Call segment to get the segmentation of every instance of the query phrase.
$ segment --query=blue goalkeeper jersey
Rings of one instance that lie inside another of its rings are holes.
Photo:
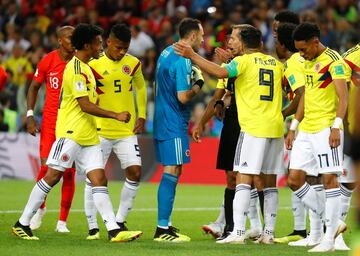
[[[191,88],[191,79],[192,65],[190,60],[177,55],[172,46],[169,46],[163,50],[157,62],[156,73],[155,98],[154,129],[154,138],[158,140],[167,140],[179,137],[187,136],[187,133],[190,116],[190,108],[189,104],[182,104],[177,97],[177,92],[186,91]]]

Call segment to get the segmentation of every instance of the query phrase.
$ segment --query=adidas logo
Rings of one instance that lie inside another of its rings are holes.
[[[109,74],[107,70],[106,69],[102,75],[108,75]]]
[[[248,166],[247,162],[245,162],[241,164],[241,167],[248,167]]]

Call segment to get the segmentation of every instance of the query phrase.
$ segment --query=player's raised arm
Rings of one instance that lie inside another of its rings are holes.
[[[190,45],[185,42],[181,41],[180,41],[174,44],[174,46],[175,52],[179,55],[189,59],[194,63],[199,66],[201,70],[212,75],[213,75],[218,78],[225,78],[229,76],[227,69],[220,66],[213,62],[209,61],[202,57],[194,51]]]

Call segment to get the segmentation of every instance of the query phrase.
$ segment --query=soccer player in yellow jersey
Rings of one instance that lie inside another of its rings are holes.
[[[230,234],[233,229],[233,200],[235,195],[236,179],[236,172],[232,171],[237,142],[240,132],[240,128],[238,120],[234,89],[235,78],[228,79],[224,78],[218,80],[217,86],[213,97],[210,101],[199,123],[194,128],[192,132],[192,137],[197,143],[201,142],[201,137],[203,128],[213,115],[215,114],[222,119],[223,115],[218,113],[224,112],[223,124],[218,151],[216,168],[220,170],[225,170],[227,183],[224,195],[223,204],[219,216],[216,221],[201,227],[205,232],[211,234],[219,240],[225,239]],[[243,28],[250,26],[247,24],[232,26],[232,31],[228,43],[228,51],[220,48],[216,48],[216,54],[224,63],[228,63],[233,57],[241,55],[240,48],[241,41],[239,31]],[[258,190],[254,187],[251,191],[251,196],[249,212],[248,216],[250,221],[250,228],[247,232],[248,238],[257,238],[262,230],[262,226],[258,201],[259,201]],[[225,107],[223,97],[229,97],[230,101],[229,105]]]
[[[305,83],[304,74],[304,64],[305,60],[302,58],[295,47],[293,37],[292,39],[292,34],[296,27],[296,24],[282,23],[278,25],[277,30],[276,51],[279,58],[285,60],[284,66],[283,87],[288,97],[290,104],[282,111],[284,118],[289,116],[295,114],[299,102],[304,92]],[[301,201],[293,192],[292,195],[292,208],[294,219],[294,229],[292,233],[286,236],[279,238],[275,238],[276,243],[287,243],[291,242],[292,245],[302,244],[307,241],[306,236],[307,236],[306,229],[306,212],[304,204]],[[323,186],[318,184],[318,176],[307,176],[307,182],[319,193],[324,193]],[[309,217],[311,223],[310,228],[315,227],[314,222],[314,218],[318,220],[318,215],[310,213]],[[320,221],[315,222],[321,225]],[[297,240],[296,244],[292,244]],[[316,166],[311,167],[316,169]]]
[[[309,245],[317,245],[308,252],[325,252],[334,250],[334,238],[346,229],[346,224],[339,219],[340,191],[337,176],[342,172],[343,142],[342,121],[346,114],[348,92],[346,82],[348,74],[345,62],[338,53],[322,45],[319,40],[320,32],[317,24],[303,23],[296,28],[293,34],[296,47],[305,61],[305,93],[300,102],[295,118],[292,122],[288,136],[286,140],[287,148],[292,150],[290,162],[288,181],[289,186],[308,208],[318,214],[321,218],[325,218],[326,230],[325,236],[321,240],[322,229],[309,235]],[[325,204],[320,196],[305,180],[306,173],[314,175],[321,174],[326,196]],[[300,121],[299,132],[293,146],[292,143],[297,125]],[[318,162],[316,170],[311,168],[314,161]]]
[[[92,191],[95,204],[99,211],[107,228],[110,242],[117,242],[130,241],[140,236],[142,232],[121,231],[116,222],[111,202],[108,194],[107,183],[103,167],[103,158],[96,129],[96,122],[94,116],[105,117],[127,122],[131,119],[129,112],[116,112],[104,110],[96,105],[97,98],[95,78],[87,63],[92,58],[98,58],[102,49],[102,29],[96,26],[88,24],[79,24],[75,29],[71,38],[72,44],[77,51],[74,57],[67,64],[64,71],[62,89],[60,94],[56,133],[56,140],[52,147],[47,161],[48,169],[45,177],[36,183],[31,193],[22,215],[12,229],[13,234],[23,239],[30,240],[39,240],[32,233],[29,227],[30,219],[36,212],[49,192],[60,180],[66,168],[72,167],[75,160],[79,170],[84,171],[92,184]]]
[[[240,48],[244,54],[235,58],[228,64],[223,67],[206,60],[192,50],[186,43],[176,43],[175,48],[177,53],[190,59],[204,71],[219,78],[236,77],[235,84],[235,95],[238,112],[238,119],[241,129],[236,150],[234,162],[234,171],[238,172],[236,180],[236,191],[233,205],[234,209],[234,230],[229,236],[217,243],[245,243],[245,234],[246,218],[249,207],[251,185],[256,175],[264,174],[264,213],[265,227],[263,235],[258,242],[269,244],[273,242],[278,203],[278,192],[276,188],[276,172],[282,170],[283,148],[283,118],[281,113],[282,101],[281,81],[282,77],[282,64],[271,56],[262,53],[261,31],[251,26],[240,30],[241,43]]]
[[[129,111],[132,117],[137,117],[137,119],[133,118],[127,123],[122,123],[112,119],[102,118],[96,118],[101,147],[103,152],[104,160],[104,168],[112,149],[121,163],[121,167],[126,170],[126,179],[120,197],[120,205],[116,217],[116,221],[122,230],[127,230],[125,223],[127,215],[131,209],[138,190],[141,173],[141,159],[137,136],[134,134],[143,132],[146,118],[146,90],[145,81],[142,73],[141,62],[134,56],[127,54],[131,38],[131,33],[129,28],[123,24],[116,24],[111,29],[107,43],[107,48],[102,56],[89,62],[95,76],[97,83],[97,90],[99,94],[99,106],[105,109],[121,112],[122,111]],[[91,189],[91,184],[88,179],[85,188],[85,212],[87,217],[89,228],[89,234],[88,239],[99,239],[98,232],[99,230],[96,219],[96,208],[94,204]],[[134,93],[136,97],[138,116],[136,113],[136,108],[134,100]]]

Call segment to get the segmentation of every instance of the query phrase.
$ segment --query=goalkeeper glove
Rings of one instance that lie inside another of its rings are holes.
[[[198,85],[200,89],[201,89],[204,83],[204,80],[201,70],[197,67],[193,65],[192,68],[191,80],[192,86],[197,85]]]

